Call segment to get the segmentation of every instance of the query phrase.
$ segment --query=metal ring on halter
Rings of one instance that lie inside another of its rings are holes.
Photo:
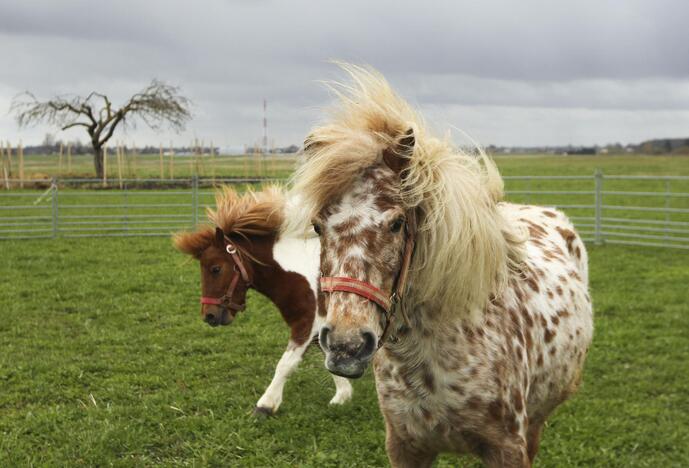
[[[231,255],[233,255],[237,253],[237,251],[236,247],[231,244],[227,244],[226,249],[227,253]]]

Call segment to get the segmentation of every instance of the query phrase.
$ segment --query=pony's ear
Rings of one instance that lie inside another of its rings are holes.
[[[215,228],[215,233],[214,242],[217,247],[223,248],[225,243],[225,235],[222,229],[218,227]]]
[[[399,140],[396,144],[383,150],[383,159],[387,166],[395,172],[395,173],[400,174],[407,168],[414,150],[415,140],[414,132],[412,128],[409,128]]]

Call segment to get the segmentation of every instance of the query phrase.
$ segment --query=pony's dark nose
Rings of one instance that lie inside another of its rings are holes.
[[[212,326],[217,326],[218,324],[218,318],[215,314],[211,313],[207,313],[204,318],[205,322]]]
[[[376,337],[371,331],[363,331],[359,337],[354,337],[344,340],[328,340],[328,336],[326,334],[326,341],[329,341],[328,346],[328,351],[339,354],[345,357],[356,358],[362,360],[366,360],[370,358],[375,350]]]
[[[319,342],[322,348],[326,353],[326,367],[332,373],[346,377],[355,378],[361,376],[376,350],[377,339],[375,334],[368,330],[364,330],[358,333],[350,333],[342,334],[334,332],[332,328],[328,326],[324,326],[319,333]]]

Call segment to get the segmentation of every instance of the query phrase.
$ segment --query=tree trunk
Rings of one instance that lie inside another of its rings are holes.
[[[96,174],[97,179],[103,179],[103,169],[104,155],[103,146],[93,145],[94,155],[94,163]]]

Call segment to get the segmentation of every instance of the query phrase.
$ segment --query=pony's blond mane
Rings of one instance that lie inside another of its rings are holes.
[[[415,145],[401,184],[403,202],[407,209],[417,208],[420,215],[417,245],[410,278],[412,287],[411,300],[415,303],[427,303],[448,312],[469,314],[483,309],[492,296],[497,295],[506,283],[511,270],[516,270],[523,257],[523,235],[508,224],[498,210],[497,203],[503,198],[503,182],[495,165],[482,150],[477,149],[477,154],[467,154],[454,147],[447,137],[440,139],[429,134],[420,116],[393,91],[382,75],[371,69],[348,64],[340,64],[352,80],[352,84],[331,83],[330,87],[337,96],[339,105],[335,109],[329,122],[314,129],[305,142],[304,161],[293,177],[294,189],[302,195],[309,208],[308,215],[313,216],[337,197],[348,190],[365,168],[382,161],[382,151],[387,148],[394,148],[409,128],[414,129]]]
[[[206,208],[208,220],[215,226],[220,227],[227,236],[238,235],[244,237],[270,235],[279,233],[284,221],[285,196],[281,188],[277,186],[270,186],[258,192],[249,189],[241,195],[232,186],[222,186],[215,193],[216,208]],[[197,256],[204,250],[210,246],[214,238],[214,227],[206,225],[191,233],[178,233],[173,238],[175,246],[181,251]]]

